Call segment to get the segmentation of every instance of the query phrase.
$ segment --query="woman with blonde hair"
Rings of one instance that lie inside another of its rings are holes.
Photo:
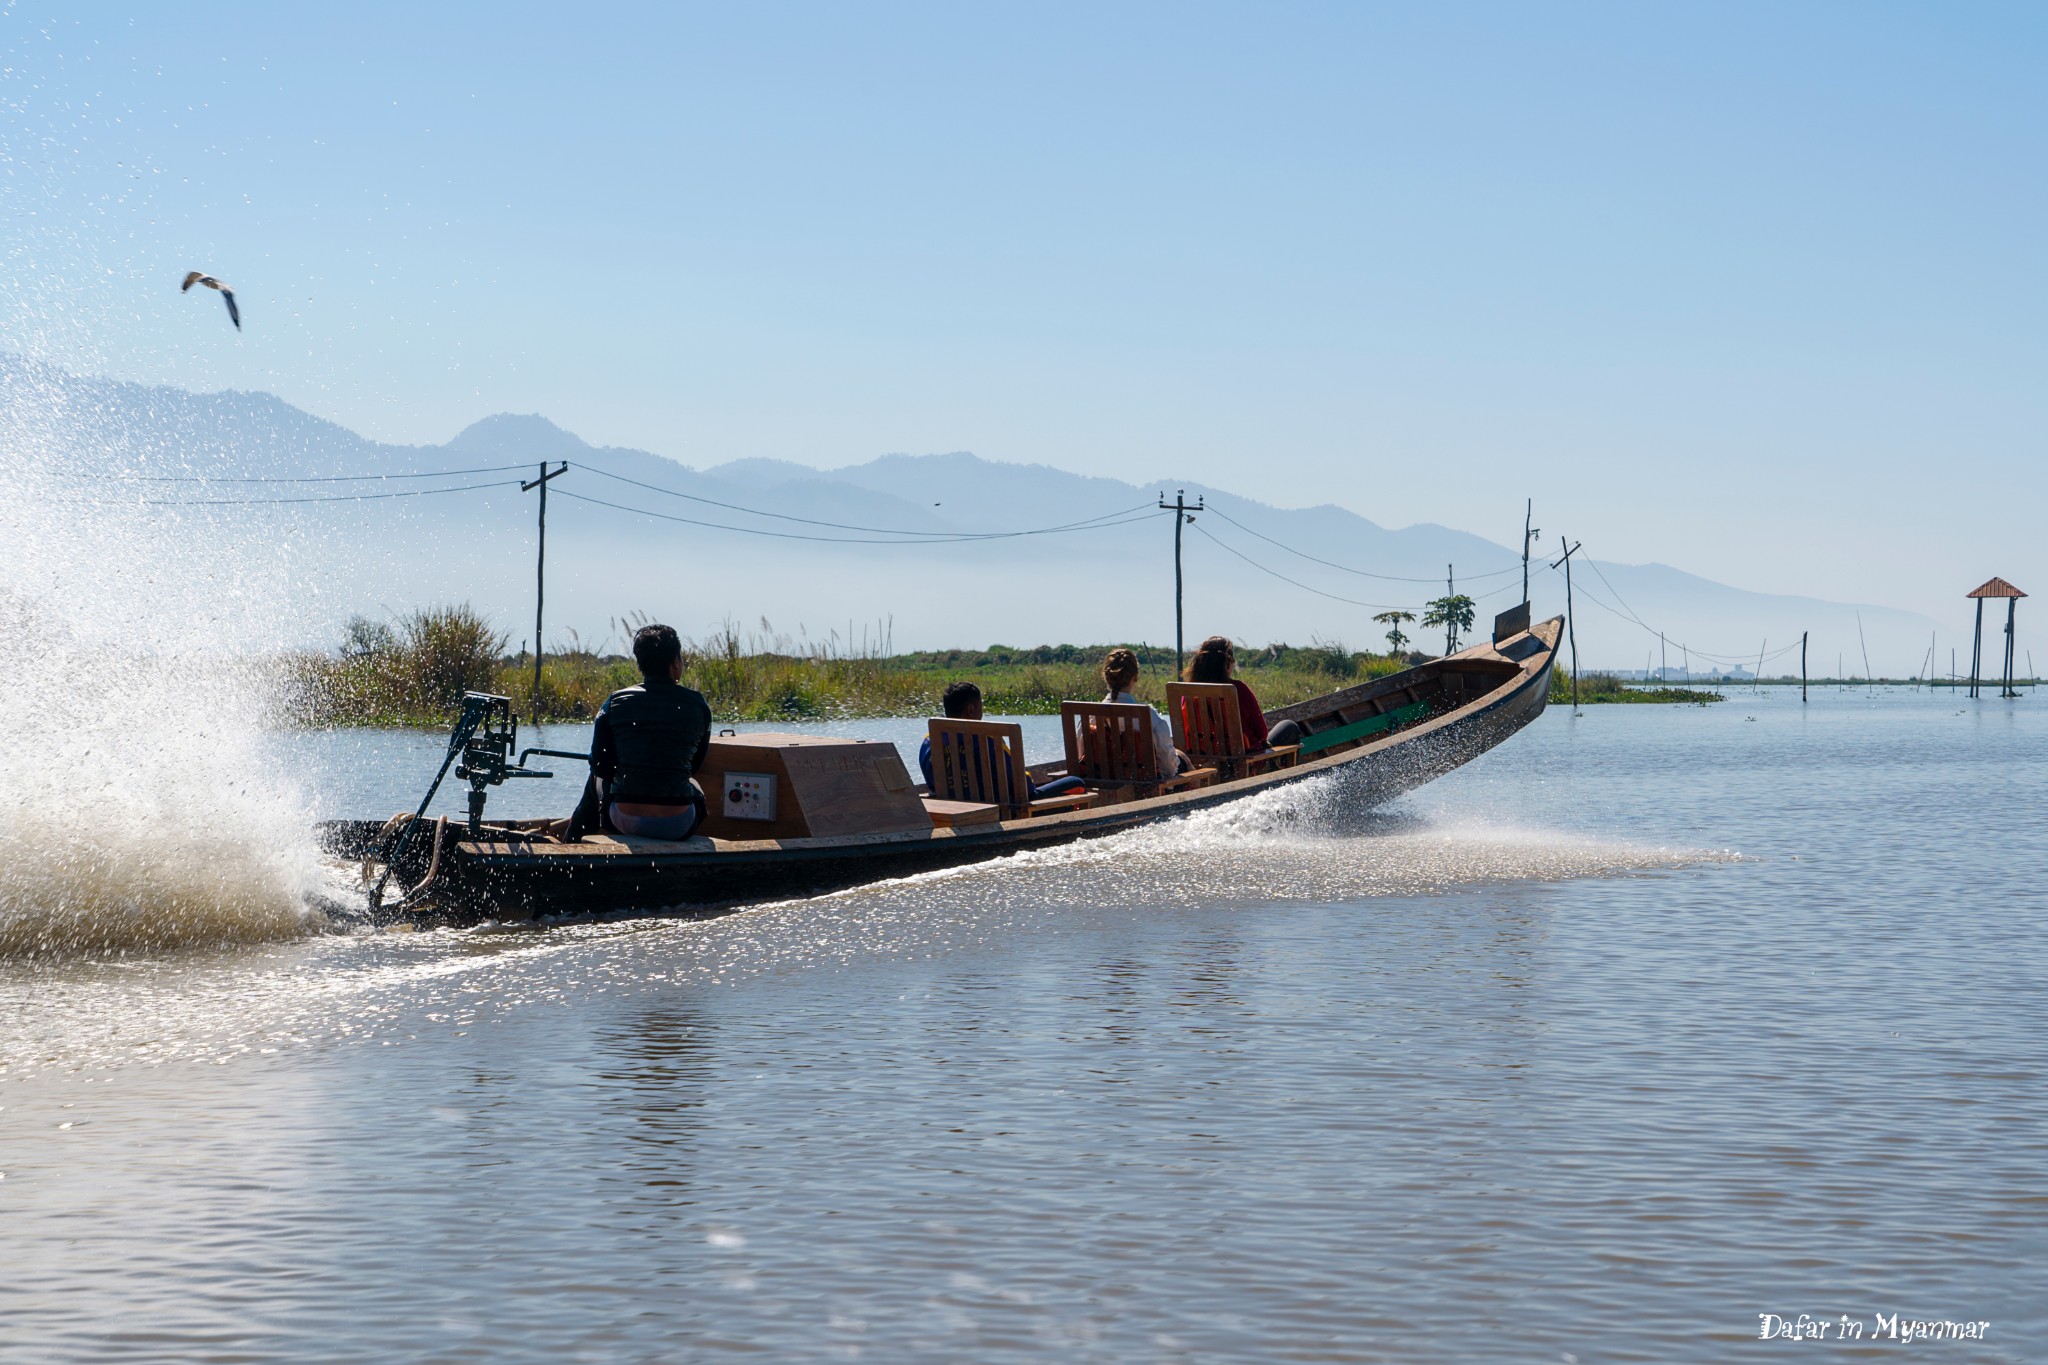
[[[1269,728],[1257,697],[1247,684],[1233,676],[1236,664],[1234,648],[1229,638],[1218,635],[1205,639],[1189,661],[1185,674],[1185,681],[1200,683],[1230,683],[1236,689],[1247,753],[1261,753],[1273,747],[1299,744],[1301,731],[1297,721],[1284,720]]]
[[[1110,650],[1102,665],[1102,675],[1107,691],[1103,701],[1111,703],[1140,704],[1133,691],[1140,669],[1138,658],[1131,649],[1119,647]],[[1162,713],[1146,704],[1153,718],[1154,750],[1160,779],[1165,780],[1192,769],[1193,765],[1188,756],[1174,747],[1171,722]]]

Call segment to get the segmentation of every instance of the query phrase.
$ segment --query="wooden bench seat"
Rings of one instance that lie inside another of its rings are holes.
[[[1175,744],[1199,764],[1214,767],[1225,782],[1277,767],[1294,767],[1300,753],[1299,745],[1273,746],[1259,752],[1248,752],[1237,689],[1231,684],[1173,682],[1167,683],[1167,714],[1173,726]]]
[[[1036,799],[1031,798],[1030,776],[1023,754],[1021,727],[1015,724],[934,717],[928,727],[932,773],[931,793],[925,804],[930,811],[933,801],[995,806],[1004,820],[1036,817],[1091,806],[1096,802],[1090,791]]]
[[[1001,808],[994,803],[965,802],[926,797],[922,802],[935,827],[952,828],[997,824],[1001,818]]]
[[[1061,723],[1069,773],[1082,779],[1106,801],[1142,799],[1171,792],[1210,786],[1218,779],[1214,767],[1205,767],[1164,780],[1158,777],[1152,708],[1143,704],[1062,702]]]

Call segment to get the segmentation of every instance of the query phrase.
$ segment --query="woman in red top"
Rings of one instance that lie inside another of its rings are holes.
[[[1227,637],[1212,636],[1202,642],[1188,664],[1185,675],[1186,681],[1202,683],[1231,683],[1237,692],[1247,753],[1259,753],[1276,746],[1298,744],[1301,731],[1294,720],[1284,720],[1269,728],[1257,698],[1248,685],[1233,676],[1236,662],[1233,645]]]

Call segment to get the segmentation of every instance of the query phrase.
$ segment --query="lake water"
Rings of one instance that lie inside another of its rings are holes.
[[[1109,841],[700,922],[640,921],[537,932],[305,937],[238,946],[0,964],[0,1354],[11,1360],[1705,1361],[1840,1357],[1873,1348],[1758,1341],[1759,1315],[1988,1321],[1987,1340],[1884,1343],[1922,1359],[2023,1362],[2048,1355],[2048,1031],[2043,1012],[2048,724],[2040,706],[1948,694],[1736,691],[1721,706],[1554,709],[1496,753],[1372,816],[1345,811],[1336,788],[1310,787]],[[440,747],[434,736],[356,734],[275,741],[327,813],[384,814],[414,804]],[[493,798],[498,812],[567,811],[569,783],[533,783]],[[873,738],[914,737],[915,724],[852,727]]]

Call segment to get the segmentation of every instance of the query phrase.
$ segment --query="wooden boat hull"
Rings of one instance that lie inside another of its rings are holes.
[[[1464,764],[1512,735],[1544,710],[1562,619],[1553,618],[1507,639],[1474,647],[1398,674],[1268,713],[1271,720],[1294,719],[1309,732],[1299,765],[1161,797],[994,824],[890,834],[750,841],[697,838],[678,842],[606,837],[571,844],[552,841],[545,821],[492,822],[475,842],[445,823],[419,842],[421,866],[398,870],[410,888],[397,908],[400,916],[425,921],[521,920],[627,911],[709,916],[763,901],[806,896],[1118,833],[1313,779],[1342,773],[1344,802],[1361,809],[1385,802]],[[325,846],[336,855],[360,857],[375,847],[382,823],[338,820],[323,827]],[[1033,769],[1040,778],[1057,764]]]

